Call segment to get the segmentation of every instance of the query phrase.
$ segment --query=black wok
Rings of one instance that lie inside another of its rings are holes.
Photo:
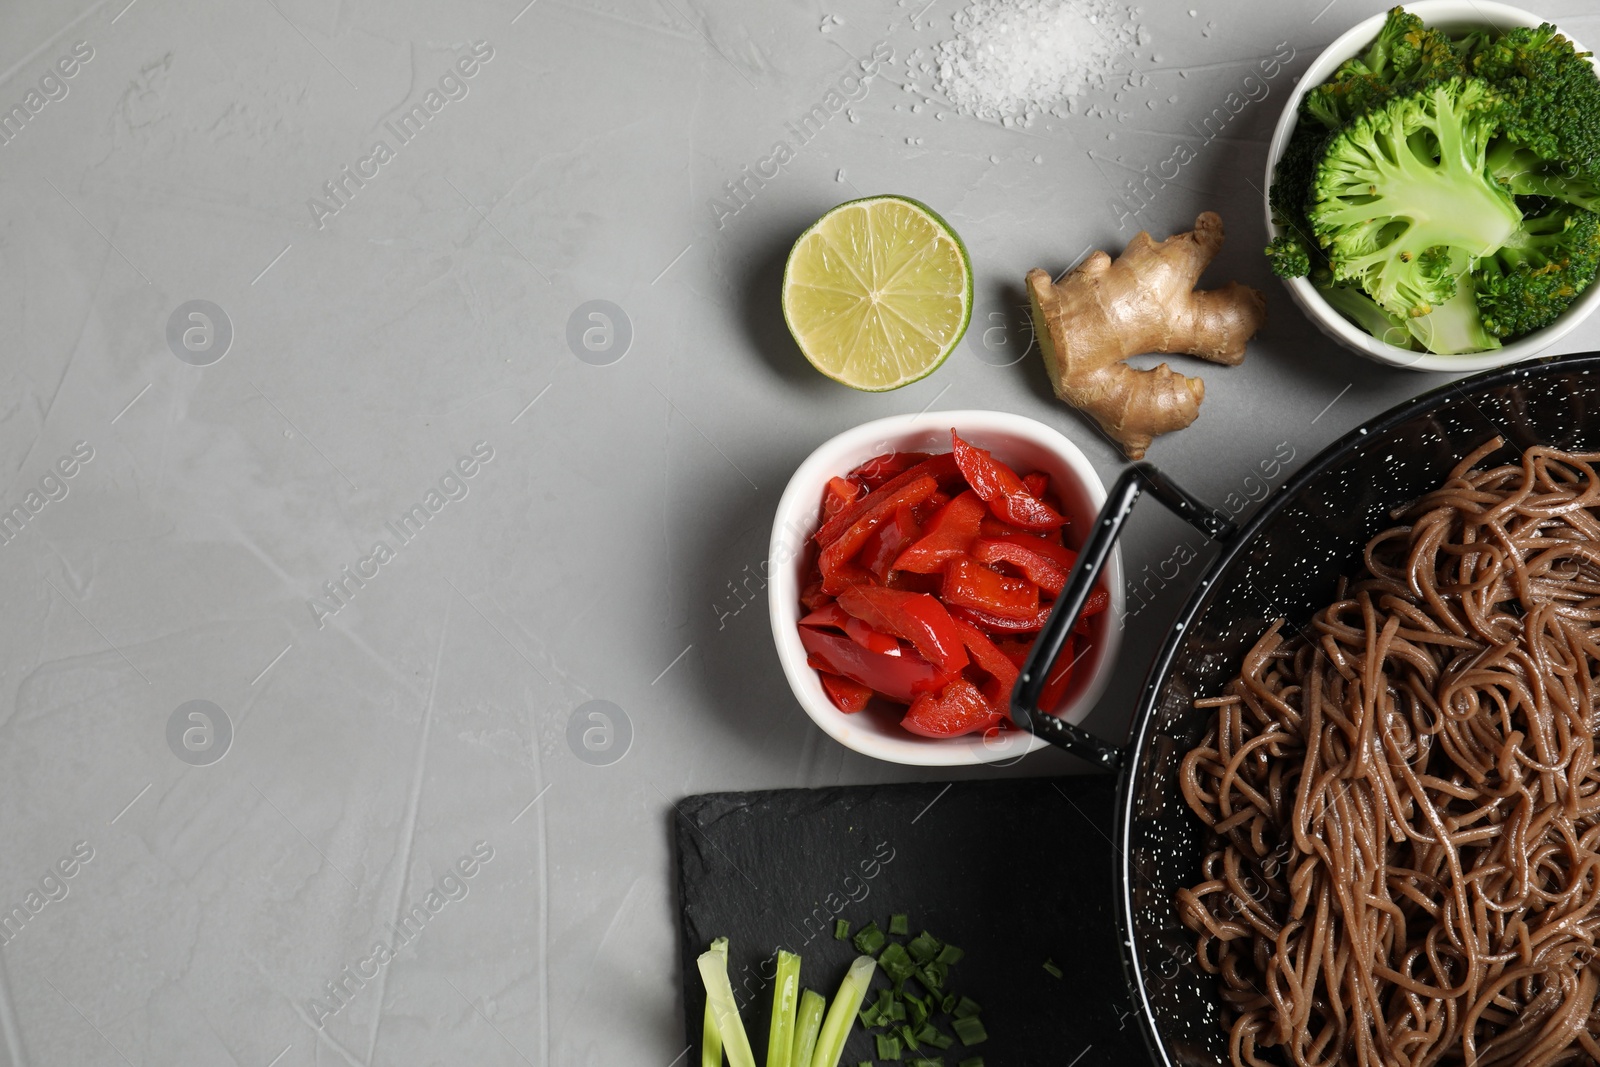
[[[1209,716],[1191,708],[1194,697],[1216,694],[1237,672],[1245,651],[1279,617],[1298,628],[1334,597],[1339,577],[1356,572],[1367,539],[1391,522],[1390,512],[1438,485],[1462,456],[1497,434],[1507,441],[1498,461],[1538,443],[1573,450],[1593,449],[1600,440],[1600,359],[1600,352],[1490,372],[1427,392],[1352,431],[1317,455],[1240,529],[1174,485],[1148,464],[1135,464],[1117,481],[1012,695],[1012,715],[1017,724],[1121,776],[1115,844],[1120,857],[1115,883],[1127,980],[1155,1064],[1213,1066],[1229,1060],[1214,982],[1194,964],[1194,936],[1180,923],[1173,905],[1175,891],[1197,877],[1204,838],[1183,800],[1178,783],[1178,763],[1204,731]],[[1154,662],[1133,718],[1131,740],[1121,748],[1036,710],[1046,672],[1068,635],[1136,499],[1147,490],[1224,547],[1178,615]]]

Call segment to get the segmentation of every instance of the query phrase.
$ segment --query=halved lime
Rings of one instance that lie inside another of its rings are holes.
[[[824,375],[862,391],[887,391],[918,381],[937,368],[961,339],[970,318],[973,282],[967,251],[957,234],[939,215],[918,201],[896,196],[878,196],[844,203],[828,212],[798,238],[787,259],[781,303],[788,328],[806,358]]]

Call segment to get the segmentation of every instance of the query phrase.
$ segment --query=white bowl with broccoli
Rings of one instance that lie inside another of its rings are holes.
[[[1583,47],[1530,11],[1486,0],[1424,0],[1356,24],[1321,53],[1301,78],[1274,130],[1267,170],[1268,258],[1301,308],[1333,340],[1378,362],[1421,370],[1471,372],[1529,359],[1564,337],[1600,303],[1600,77]]]

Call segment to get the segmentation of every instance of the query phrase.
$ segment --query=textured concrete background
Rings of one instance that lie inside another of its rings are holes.
[[[957,0],[748,4],[717,0],[402,2],[76,0],[0,10],[0,105],[31,116],[0,150],[1,504],[30,516],[0,544],[0,910],[23,909],[0,945],[0,1061],[18,1065],[669,1064],[682,1050],[668,830],[675,798],[707,790],[1071,771],[1072,759],[1046,752],[1012,768],[936,775],[874,763],[826,740],[792,701],[771,648],[761,574],[770,516],[790,470],[821,440],[866,418],[943,406],[1011,409],[1062,427],[1110,478],[1120,457],[1051,395],[1016,311],[1026,268],[1065,268],[1089,248],[1186,228],[1200,209],[1220,210],[1233,236],[1211,275],[1265,287],[1273,317],[1240,369],[1210,368],[1200,421],[1150,455],[1193,491],[1244,514],[1265,494],[1260,462],[1289,455],[1275,483],[1356,422],[1438,381],[1357,361],[1314,333],[1263,269],[1260,188],[1266,141],[1296,72],[1375,0],[1224,4],[1211,0],[1144,0],[1130,69],[1071,116],[1016,129],[957,115],[930,93],[920,62],[949,31]],[[810,372],[788,340],[776,303],[782,259],[799,230],[836,201],[882,191],[925,199],[956,225],[975,258],[978,304],[968,339],[936,375],[899,393],[857,395]],[[1158,638],[1208,554],[1131,615],[1118,677],[1089,724],[1117,735]],[[1173,559],[1190,532],[1153,506],[1140,511],[1124,548],[1130,576]],[[872,55],[891,56],[838,113],[804,138],[791,127]],[[1591,5],[1543,11],[1581,38],[1600,39]],[[728,192],[782,143],[792,157],[768,180]],[[432,109],[420,133],[399,126],[415,104]],[[1600,328],[1588,326],[1564,350],[1593,348]]]

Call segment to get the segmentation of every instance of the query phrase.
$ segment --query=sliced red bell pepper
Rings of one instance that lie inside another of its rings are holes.
[[[1030,619],[1039,611],[1039,588],[1027,580],[1007,577],[968,556],[959,556],[947,562],[940,596],[947,605],[968,608],[1007,618]]]
[[[1038,632],[1048,620],[1053,605],[1045,604],[1040,606],[1034,614],[1026,618],[1008,618],[978,609],[950,605],[948,609],[953,617],[959,618],[972,624],[991,636],[1006,634],[1023,634]]]
[[[1058,528],[1047,530],[1025,530],[990,514],[985,516],[980,526],[980,535],[987,538],[1002,539],[1021,537],[1028,537],[1049,542],[1058,546],[1063,544],[1062,529]]]
[[[1060,704],[1071,681],[1077,657],[1077,639],[1073,636],[1069,636],[1055,662],[1051,667],[1039,699],[1039,708],[1047,712],[1053,712]]]
[[[853,680],[821,670],[820,678],[825,691],[836,707],[847,714],[857,712],[864,708],[874,693],[870,688]]]
[[[933,574],[941,572],[948,560],[965,554],[978,536],[981,520],[988,510],[981,497],[969,490],[957,496],[929,520],[923,529],[921,538],[906,548],[894,562],[894,569]]]
[[[953,454],[958,467],[970,486],[984,499],[996,516],[1024,529],[1056,529],[1065,523],[1065,518],[1031,493],[1016,473],[985,450],[965,442],[952,428]]]
[[[843,610],[877,630],[895,635],[912,643],[919,653],[943,673],[954,675],[967,665],[968,657],[961,635],[945,607],[933,596],[890,589],[878,586],[856,585],[845,589],[840,595],[838,603]]]
[[[856,467],[848,476],[850,480],[865,486],[869,491],[877,489],[897,475],[931,458],[929,453],[915,452],[898,452],[890,454],[874,457]]]
[[[822,516],[825,521],[840,512],[854,502],[861,493],[861,487],[855,483],[839,477],[831,477],[825,487],[822,504]]]
[[[1032,616],[1025,618],[1004,617],[981,609],[947,605],[952,616],[971,623],[990,636],[1039,632],[1047,621],[1054,606],[1053,602],[1042,603]],[[1109,603],[1109,596],[1103,588],[1096,588],[1090,595],[1075,627],[1075,632],[1087,635],[1087,623],[1090,618],[1104,611]]]
[[[980,539],[973,543],[970,554],[978,562],[991,565],[1004,563],[1012,565],[1022,572],[1023,576],[1043,590],[1057,596],[1062,591],[1070,568],[1064,569],[1049,555],[1018,540]],[[1057,546],[1050,546],[1072,556],[1071,551]]]
[[[958,472],[954,455],[948,453],[934,456],[896,476],[824,523],[815,536],[819,546],[828,546],[859,520],[903,488],[925,476],[935,480],[953,478]]]
[[[1019,672],[1031,649],[1033,639],[1025,636],[1003,635],[990,638],[996,648],[1012,662]]]
[[[1014,543],[1049,559],[1061,570],[1069,573],[1076,560],[1077,553],[1055,540],[1011,528],[1003,529],[991,529],[984,523],[980,528],[980,540]]]
[[[1030,494],[1042,501],[1049,489],[1050,481],[1049,476],[1042,472],[1035,471],[1022,476],[1022,482]]]
[[[819,560],[824,592],[836,595],[859,579],[858,575],[866,575],[866,571],[850,562],[861,549],[870,535],[882,524],[893,519],[897,509],[904,505],[915,505],[930,496],[937,488],[937,482],[930,476],[919,476],[889,493],[887,485],[867,499],[880,499],[822,550]]]
[[[973,683],[963,678],[951,680],[940,692],[926,692],[917,697],[902,720],[902,726],[911,732],[928,737],[954,737],[999,725],[1005,718]]]
[[[950,502],[951,496],[942,491],[937,491],[926,500],[917,506],[912,512],[919,529],[923,526],[946,505]]]
[[[906,704],[911,703],[919,693],[942,687],[949,679],[919,655],[907,650],[896,656],[870,652],[843,636],[812,627],[800,628],[801,642],[809,654],[808,661],[822,670],[849,678],[892,700]]]
[[[885,580],[890,569],[903,550],[917,538],[919,530],[911,507],[903,505],[896,509],[893,521],[882,524],[868,539],[858,556],[859,562],[881,581]]]
[[[805,616],[799,621],[798,625],[838,629],[864,648],[876,653],[895,654],[900,650],[899,642],[892,636],[879,632],[862,620],[851,615],[834,600]]]
[[[820,575],[814,571],[811,577],[802,589],[800,596],[800,603],[809,610],[815,610],[834,600],[830,595],[823,592]]]
[[[1010,703],[1010,695],[1020,671],[1019,665],[1011,660],[998,646],[974,626],[962,620],[952,619],[975,667],[989,676],[982,684],[982,691],[998,711],[1006,713]]]
[[[926,593],[937,596],[942,586],[942,573],[932,574],[922,574],[917,572],[891,569],[885,584],[889,588],[911,592]]]

